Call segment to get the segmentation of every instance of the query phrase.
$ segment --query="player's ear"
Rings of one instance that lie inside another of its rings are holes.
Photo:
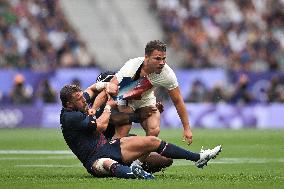
[[[74,106],[74,104],[73,103],[68,101],[67,103],[66,101],[66,108],[73,108]]]
[[[149,60],[149,56],[145,54],[144,58],[145,56],[145,60],[143,61],[148,61]]]

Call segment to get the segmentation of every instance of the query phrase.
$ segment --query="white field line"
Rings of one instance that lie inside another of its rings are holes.
[[[0,150],[0,154],[50,154],[55,155],[70,154],[74,154],[70,151],[66,150]]]
[[[65,150],[0,150],[0,154],[21,155],[25,154],[30,155],[60,155],[62,156],[58,156],[36,157],[0,157],[0,161],[11,160],[39,160],[52,159],[56,160],[63,159],[69,159],[76,158],[72,153],[71,151]],[[212,164],[254,164],[275,163],[284,163],[284,158],[218,158],[214,160],[212,160],[208,163]],[[192,163],[188,161],[184,160],[174,160],[173,166],[177,166],[192,165]],[[28,166],[34,166],[32,165],[25,165]],[[42,165],[45,166],[50,166],[48,165]],[[58,165],[54,165],[55,167]]]
[[[15,165],[15,167],[23,167],[27,168],[25,167],[41,168],[67,168],[80,167],[84,167],[81,164],[67,165],[50,164],[27,164],[25,165]]]
[[[55,156],[39,157],[0,157],[0,161],[4,161],[11,160],[9,161],[18,160],[58,160],[69,159],[73,159],[77,158],[73,155],[67,155],[63,156]]]
[[[218,158],[217,159],[209,161],[209,164],[257,164],[274,163],[284,163],[284,158]],[[173,166],[180,166],[189,165],[190,163],[186,160],[174,160]]]

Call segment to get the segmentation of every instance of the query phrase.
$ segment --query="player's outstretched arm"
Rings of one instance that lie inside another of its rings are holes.
[[[192,133],[190,127],[188,114],[186,109],[185,104],[180,91],[179,87],[174,88],[176,89],[170,90],[169,89],[169,94],[176,108],[178,114],[181,120],[183,127],[184,131],[183,133],[183,137],[190,145],[192,142]]]

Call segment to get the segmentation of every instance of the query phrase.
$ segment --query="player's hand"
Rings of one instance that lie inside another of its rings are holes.
[[[92,115],[91,116],[95,115],[96,111],[95,109],[89,109],[88,111],[88,115]]]
[[[189,146],[192,142],[192,133],[190,129],[186,129],[188,130],[184,130],[183,135],[183,141],[186,141],[188,144]]]
[[[151,106],[147,107],[145,107],[137,109],[135,112],[136,113],[140,116],[137,117],[139,117],[139,121],[140,123],[147,119],[149,117],[155,112],[158,111],[157,107]]]
[[[106,104],[111,106],[112,108],[117,106],[117,102],[113,100],[113,98],[109,95],[111,94],[106,93],[107,95],[108,100],[107,100]]]
[[[162,113],[164,110],[164,104],[163,106],[162,101],[161,103],[160,101],[156,103],[156,106],[160,113]]]
[[[108,94],[116,96],[118,93],[118,86],[116,84],[109,82],[107,82],[105,88],[105,89]]]

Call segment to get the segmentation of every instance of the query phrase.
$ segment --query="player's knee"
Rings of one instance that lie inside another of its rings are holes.
[[[159,145],[161,141],[158,137],[154,136],[147,136],[146,141],[148,146],[152,147],[156,148],[155,147],[159,146]]]
[[[160,132],[160,127],[155,127],[157,128],[149,128],[147,131],[147,135],[150,136],[158,136]]]

